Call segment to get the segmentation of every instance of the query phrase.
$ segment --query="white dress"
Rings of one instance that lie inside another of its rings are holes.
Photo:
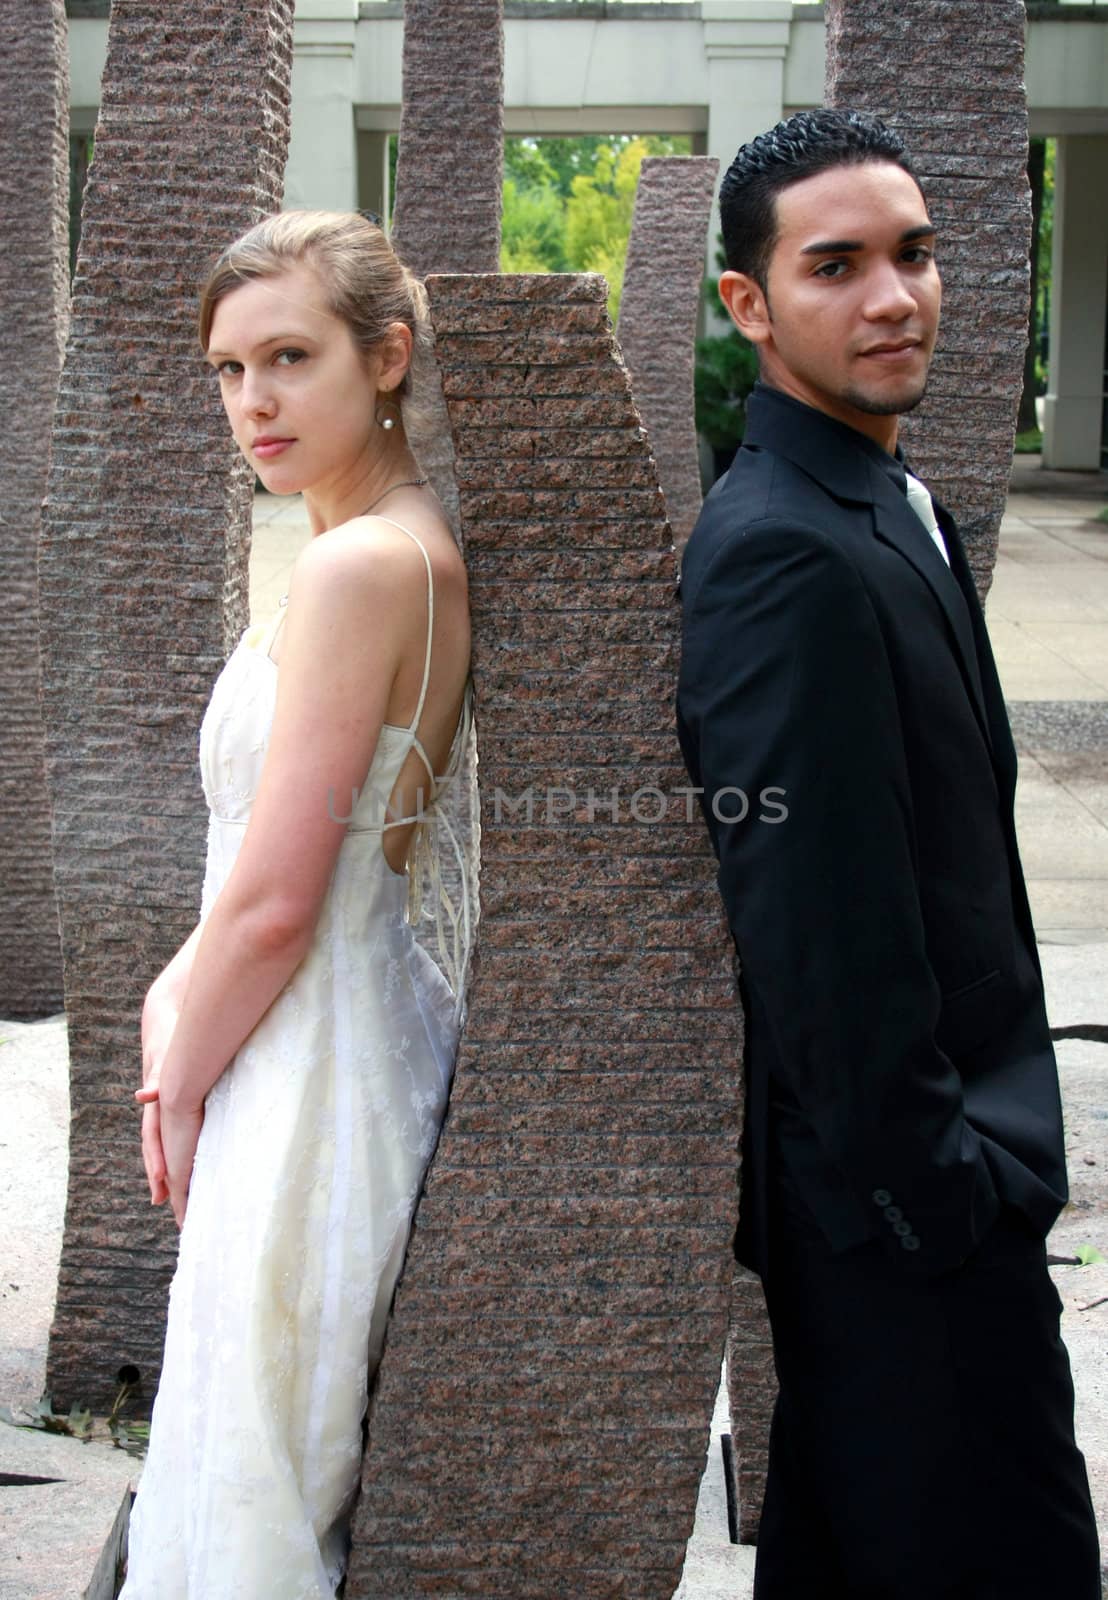
[[[429,675],[433,597],[430,561],[419,540],[428,579],[428,633],[423,688],[409,727],[385,725],[357,803],[334,808],[350,820],[309,953],[208,1094],[170,1301],[163,1370],[153,1412],[150,1446],[131,1520],[129,1567],[122,1600],[330,1600],[346,1566],[348,1516],[359,1473],[368,1376],[377,1358],[418,1192],[445,1113],[460,1011],[445,977],[416,941],[408,919],[409,877],[389,869],[381,844],[388,802],[401,766],[414,745],[432,771],[416,735]],[[206,917],[236,858],[260,778],[273,716],[277,670],[268,653],[281,618],[247,630],[216,683],[202,726],[199,756],[210,819],[201,919]],[[450,764],[452,772],[468,726],[468,695]],[[431,829],[424,823],[419,842],[425,858]]]

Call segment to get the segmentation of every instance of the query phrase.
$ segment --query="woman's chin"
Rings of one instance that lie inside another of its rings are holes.
[[[269,466],[250,457],[250,464],[258,479],[266,492],[279,496],[290,496],[299,493],[302,487],[298,479],[287,470],[282,472],[275,463]]]

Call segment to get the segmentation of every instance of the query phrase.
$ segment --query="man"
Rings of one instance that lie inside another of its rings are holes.
[[[681,743],[719,859],[719,883],[738,953],[747,1023],[747,1112],[738,1256],[764,1277],[779,1379],[755,1586],[758,1600],[1100,1600],[1099,1558],[1084,1463],[1073,1439],[1073,1391],[1042,1240],[1067,1197],[1059,1092],[1034,939],[1013,827],[1015,755],[983,619],[953,520],[907,472],[896,445],[898,416],[921,401],[938,325],[941,293],[932,220],[900,139],[876,120],[856,113],[803,112],[741,149],[721,188],[724,305],[761,360],[741,454],[708,500],[683,558],[684,643],[678,702]],[[777,807],[746,813],[732,794],[770,788]]]

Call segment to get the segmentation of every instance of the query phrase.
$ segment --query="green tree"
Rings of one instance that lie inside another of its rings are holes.
[[[513,138],[505,142],[505,177],[501,261],[502,271],[586,271],[602,273],[610,285],[609,309],[614,321],[617,316],[639,171],[646,155],[688,154],[689,140],[684,136],[584,136],[575,138]]]
[[[517,189],[539,188],[550,189],[562,192],[559,179],[546,147],[555,142],[550,140],[539,141],[533,138],[507,137],[504,142],[504,181],[514,183]]]
[[[758,362],[755,350],[735,329],[727,334],[697,339],[694,380],[696,428],[712,448],[716,461],[717,473],[725,467],[742,441],[745,428],[747,399],[758,377]]]
[[[633,139],[622,147],[602,146],[597,152],[592,173],[574,176],[566,209],[566,255],[574,270],[603,273],[609,284],[609,312],[614,322],[618,316],[625,262],[640,168],[649,148],[646,139]]]
[[[600,153],[619,149],[631,142],[632,136],[581,135],[573,137],[519,137],[505,139],[505,176],[525,186],[551,186],[564,198],[569,199],[575,177],[593,175]],[[653,135],[648,141],[651,154],[687,153],[688,138]]]
[[[744,437],[747,399],[760,373],[756,349],[732,326],[726,333],[697,339],[694,378],[696,430],[713,449],[715,477],[726,469]],[[718,291],[717,278],[713,275],[704,279],[703,300],[720,318],[727,315]],[[721,236],[717,234],[715,257],[717,271],[722,272],[726,265]]]
[[[504,182],[501,233],[500,267],[502,272],[558,272],[566,270],[565,236],[566,228],[565,203],[553,187],[521,187],[518,181],[508,178]]]

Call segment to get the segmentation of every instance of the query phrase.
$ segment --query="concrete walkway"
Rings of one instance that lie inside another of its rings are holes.
[[[1094,519],[1104,503],[1105,479],[1099,475],[1043,474],[1032,457],[1017,462],[987,614],[1022,758],[1017,808],[1022,852],[1040,940],[1052,1023],[1057,1027],[1108,1026],[1108,525]],[[0,1403],[33,1407],[41,1392],[64,1205],[68,1102],[64,1018],[28,1025],[0,1023]],[[91,1588],[94,1567],[120,1509],[135,1463],[112,1447],[17,1431],[0,1424],[0,1600],[107,1600],[112,1594],[108,1561]],[[1076,1037],[1058,1043],[1073,1197],[1050,1238],[1052,1253],[1071,1256],[1080,1244],[1094,1244],[1108,1258],[1108,1046]],[[1076,1378],[1078,1439],[1087,1456],[1108,1557],[1108,1269],[1105,1265],[1053,1268],[1065,1308],[1063,1327]],[[748,1600],[754,1552],[728,1543],[720,1436],[729,1426],[722,1400],[713,1422],[694,1534],[677,1600]],[[287,589],[293,560],[310,533],[299,504],[258,497],[250,599],[254,617],[268,614]],[[6,1485],[2,1474],[60,1480],[36,1485]]]

